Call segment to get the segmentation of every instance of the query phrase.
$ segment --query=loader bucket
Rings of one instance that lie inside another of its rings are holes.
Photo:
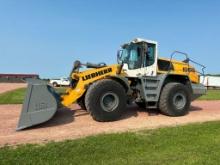
[[[53,88],[46,83],[46,82],[42,80],[33,79],[29,79],[27,80],[28,84],[28,87],[26,93],[25,99],[23,103],[22,111],[21,112],[19,121],[16,130],[21,130],[25,128],[33,126],[47,121],[53,117],[57,110],[59,103],[59,95],[55,92]]]

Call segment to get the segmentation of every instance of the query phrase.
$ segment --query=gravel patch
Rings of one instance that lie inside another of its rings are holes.
[[[0,83],[0,93],[2,93],[13,90],[19,88],[23,88],[27,86],[27,84],[25,83]]]
[[[85,110],[81,110],[78,105],[75,104],[70,107],[70,109],[59,109],[54,118],[49,121],[38,126],[33,127],[25,130],[16,132],[15,130],[19,117],[22,105],[0,105],[0,119],[1,123],[0,128],[0,146],[9,145],[14,145],[28,143],[44,143],[50,141],[60,141],[66,139],[74,139],[96,134],[105,133],[120,132],[133,130],[146,129],[151,129],[160,127],[181,125],[189,123],[202,122],[209,121],[220,120],[220,101],[196,101],[192,103],[191,109],[188,115],[180,117],[169,117],[156,112],[148,112],[142,109],[140,109],[134,105],[129,107],[128,108],[120,120],[112,122],[95,122],[92,118]]]

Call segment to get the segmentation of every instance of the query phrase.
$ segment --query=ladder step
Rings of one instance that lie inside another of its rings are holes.
[[[146,107],[149,109],[153,109],[157,108],[157,102],[155,101],[156,102],[152,101],[151,102],[147,102]]]
[[[145,87],[158,87],[158,84],[160,83],[147,83],[146,82]]]
[[[146,95],[150,94],[157,95],[157,91],[155,90],[146,90]]]
[[[147,106],[148,109],[156,109],[158,107],[156,106]]]
[[[145,101],[150,102],[158,102],[161,86],[162,85],[161,83],[163,79],[163,77],[161,77],[160,75],[155,77],[150,77],[146,76],[141,78],[142,88],[143,92],[142,90],[142,94],[143,96],[141,97],[144,97]],[[153,106],[148,105],[148,107],[153,108],[158,107],[153,105],[151,105]]]
[[[144,88],[148,91],[152,90],[156,90],[158,88],[156,87],[146,87]]]

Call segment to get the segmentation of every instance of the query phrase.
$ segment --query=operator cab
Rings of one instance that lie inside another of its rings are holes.
[[[129,77],[150,76],[156,76],[157,70],[157,42],[138,38],[132,41],[121,46],[122,49],[118,51],[118,56],[117,54],[119,64],[123,64],[123,70],[128,76]]]

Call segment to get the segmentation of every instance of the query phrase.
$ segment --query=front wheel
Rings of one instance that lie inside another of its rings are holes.
[[[84,97],[80,98],[77,102],[77,103],[81,108],[82,110],[86,110],[85,102],[85,98]]]
[[[113,121],[119,119],[121,116],[126,107],[127,96],[126,95],[125,90],[122,85],[115,81],[110,79],[102,79],[104,80],[99,80],[91,85],[88,90],[85,97],[85,102],[86,108],[90,113],[95,121]]]
[[[179,83],[170,83],[166,84],[162,91],[160,98],[159,104],[159,108],[161,112],[169,116],[181,116],[187,114],[189,110],[191,102],[191,96],[189,88],[183,84]]]

